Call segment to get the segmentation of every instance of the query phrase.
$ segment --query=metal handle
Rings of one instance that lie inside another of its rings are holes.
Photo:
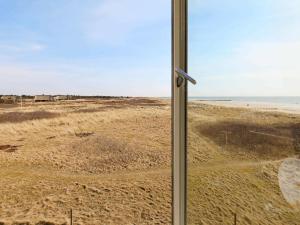
[[[180,77],[177,78],[182,78],[177,80],[178,87],[181,86],[182,82],[183,84],[183,79],[185,79],[189,81],[193,84],[195,85],[197,83],[196,80],[195,80],[186,73],[186,72],[179,68],[175,68],[175,70],[178,74]]]

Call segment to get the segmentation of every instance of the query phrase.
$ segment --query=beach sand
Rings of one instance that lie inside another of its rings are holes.
[[[1,107],[0,115],[0,224],[70,224],[70,212],[72,208],[74,224],[171,224],[171,106],[169,100],[141,98],[56,102],[52,103],[26,103],[23,107]],[[299,208],[288,203],[281,191],[278,179],[278,171],[283,161],[299,153],[299,145],[300,116],[296,114],[252,109],[248,107],[235,107],[195,102],[190,102],[189,106],[188,159],[188,224],[233,224],[234,214],[237,215],[238,224],[300,224]]]
[[[243,101],[214,101],[194,100],[190,103],[197,104],[195,103],[213,105],[226,107],[243,108],[247,108],[253,110],[262,111],[277,112],[281,112],[295,114],[300,114],[300,105],[296,104],[273,103],[267,102],[255,102],[247,101],[249,102]]]

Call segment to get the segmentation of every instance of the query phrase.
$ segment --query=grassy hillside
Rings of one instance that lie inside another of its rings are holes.
[[[74,224],[171,224],[171,110],[169,102],[155,99],[91,99],[87,101],[70,101],[50,103],[25,103],[23,108],[17,106],[0,107],[0,224],[51,224],[69,224],[70,210],[73,209]],[[284,198],[279,186],[278,177],[279,168],[285,158],[299,154],[299,144],[300,116],[289,114],[255,111],[250,109],[230,108],[194,103],[189,104],[188,174],[188,224],[232,225],[236,214],[238,224],[300,224],[299,207],[290,205]]]

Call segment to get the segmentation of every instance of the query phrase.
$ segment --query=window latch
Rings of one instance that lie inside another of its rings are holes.
[[[177,87],[179,87],[183,84],[184,80],[188,80],[189,81],[193,84],[195,85],[197,83],[196,80],[195,80],[186,73],[186,72],[179,68],[175,68],[175,70],[179,76],[177,78]]]

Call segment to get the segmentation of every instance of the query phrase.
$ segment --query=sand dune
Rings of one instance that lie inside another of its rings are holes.
[[[22,107],[1,108],[0,115],[0,178],[0,224],[56,224],[70,224],[70,212],[72,208],[74,224],[171,224],[171,110],[169,101],[154,99],[129,99],[73,101],[43,104],[28,104]],[[278,178],[279,168],[287,157],[292,158],[299,154],[299,141],[300,119],[298,115],[275,112],[265,112],[236,107],[227,107],[197,103],[191,103],[189,107],[188,200],[188,224],[233,224],[233,216],[237,215],[238,224],[300,224],[299,208],[290,204],[282,193]],[[13,120],[14,116],[19,119]]]

